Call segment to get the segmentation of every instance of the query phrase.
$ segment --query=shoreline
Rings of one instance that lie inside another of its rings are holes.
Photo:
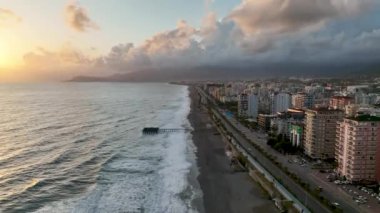
[[[192,135],[193,144],[195,145],[196,164],[198,168],[199,174],[197,178],[203,197],[202,201],[198,202],[199,212],[213,212],[224,213],[237,212],[241,213],[248,212],[278,212],[273,202],[266,197],[265,193],[259,185],[250,178],[247,172],[234,172],[230,166],[230,162],[225,153],[225,145],[222,136],[215,134],[217,131],[212,122],[206,110],[198,106],[199,100],[198,95],[192,86],[188,86],[189,91],[190,105],[190,112],[188,116],[188,120],[193,128]]]

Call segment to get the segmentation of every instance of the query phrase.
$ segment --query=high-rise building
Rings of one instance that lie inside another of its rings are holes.
[[[270,130],[271,126],[271,120],[277,117],[276,116],[276,115],[260,114],[258,116],[258,123],[259,127],[265,130],[266,131]]]
[[[314,97],[311,95],[310,94],[306,94],[305,96],[304,103],[304,108],[309,109],[313,108],[314,106]]]
[[[303,108],[304,104],[304,97],[305,97],[304,93],[299,93],[292,95],[292,107],[298,109],[299,109]]]
[[[241,117],[250,117],[256,119],[257,119],[258,113],[258,99],[257,95],[251,94],[249,95],[244,93],[240,95],[239,94],[238,103],[238,115]]]
[[[270,92],[265,88],[260,88],[258,91],[259,113],[268,114],[271,112],[271,99]]]
[[[361,115],[353,118],[346,118],[342,121],[338,123],[336,149],[336,160],[338,164],[337,171],[339,175],[343,176],[348,180],[354,182],[380,182],[380,117],[378,117],[367,115]]]
[[[259,105],[258,96],[254,94],[252,94],[248,96],[248,116],[256,120],[257,120],[258,115],[258,111]]]
[[[335,96],[331,98],[330,101],[329,107],[332,109],[334,109],[345,110],[345,106],[349,105],[354,103],[354,102],[353,98],[345,96]]]
[[[335,157],[335,149],[336,131],[337,121],[341,120],[344,116],[344,112],[339,110],[330,110],[326,108],[318,108],[320,109],[306,110],[305,129],[304,133],[305,133],[304,143],[303,145],[305,154],[314,159],[331,159]]]
[[[312,108],[314,103],[313,102],[313,96],[310,95],[305,93],[298,93],[293,95],[292,96],[292,104],[293,108],[299,109]]]
[[[287,93],[276,93],[272,94],[272,111],[271,109],[272,114],[277,114],[275,113],[287,111],[291,106],[291,96]]]
[[[248,95],[243,93],[238,96],[238,116],[241,117],[248,117]]]

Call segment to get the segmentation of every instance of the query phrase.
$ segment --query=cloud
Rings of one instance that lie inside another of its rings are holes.
[[[13,26],[13,25],[18,23],[22,21],[22,18],[16,15],[13,11],[6,9],[0,8],[0,28],[2,27],[6,27]]]
[[[36,48],[36,50],[27,53],[23,55],[24,66],[23,70],[27,70],[28,72],[24,74],[27,75],[29,79],[46,80],[66,80],[70,79],[74,76],[79,75],[105,75],[110,74],[101,69],[104,67],[99,67],[101,64],[98,58],[91,57],[73,46],[71,43],[64,43],[62,47],[56,50],[49,50],[45,48],[41,47]]]
[[[68,26],[74,30],[80,32],[84,32],[90,29],[95,29],[95,30],[99,29],[99,28],[96,23],[92,21],[87,13],[87,11],[77,3],[73,1],[66,6],[65,11],[65,19]]]
[[[349,17],[353,18],[362,14],[368,7],[370,1],[320,0],[305,1],[301,0],[271,0],[267,1],[245,0],[225,18],[219,21],[215,13],[209,13],[205,16],[199,29],[194,28],[182,20],[178,22],[175,29],[161,32],[154,35],[138,46],[129,43],[114,46],[109,54],[101,58],[103,66],[108,66],[118,71],[129,72],[144,70],[156,71],[170,69],[176,69],[183,70],[188,68],[207,67],[258,67],[278,63],[323,64],[336,63],[343,63],[363,54],[367,51],[380,53],[379,48],[375,48],[379,32],[370,28],[368,32],[364,31],[359,35],[349,35],[343,31],[331,33],[329,24],[342,21]],[[376,60],[373,56],[370,60]]]
[[[314,27],[318,29],[329,20],[339,17],[346,16],[357,13],[367,6],[370,2],[367,0],[352,0],[348,1],[344,0],[310,0],[306,1],[302,0],[268,0],[264,1],[256,0],[244,0],[241,5],[240,5],[227,17],[237,23],[244,33],[248,35],[283,33],[297,31],[303,29],[308,29]]]
[[[274,69],[289,72],[296,68],[300,68],[306,73],[311,70],[316,69],[328,70],[335,67],[370,65],[380,61],[380,27],[375,20],[379,20],[380,3],[369,7],[373,1],[367,0],[311,0],[307,1],[299,0],[243,0],[241,4],[230,12],[225,18],[219,19],[215,13],[210,12],[203,19],[200,28],[191,27],[185,20],[178,21],[175,28],[157,33],[140,44],[124,43],[113,46],[108,53],[100,57],[92,59],[70,46],[55,52],[51,52],[41,49],[25,55],[24,60],[35,67],[50,67],[54,68],[56,64],[63,68],[85,68],[89,70],[98,69],[104,70],[108,74],[144,71],[158,72],[170,70],[176,70],[179,74],[183,70],[204,70],[209,68],[237,70],[243,69],[252,71]]]
[[[24,54],[23,59],[27,67],[37,69],[50,69],[56,67],[66,67],[85,66],[93,64],[93,59],[91,59],[80,51],[76,49],[69,43],[62,46],[58,51],[49,51],[44,48],[40,47],[33,51]]]
[[[158,33],[148,39],[139,46],[135,46],[130,43],[117,45],[111,48],[111,50],[109,54],[102,58],[105,66],[110,66],[118,70],[125,71],[131,71],[151,69],[163,69],[169,67],[183,66],[191,64],[191,59],[197,56],[201,49],[198,42],[195,41],[195,37],[198,32],[196,29],[188,25],[187,21],[179,20],[175,29]]]
[[[175,51],[188,48],[191,44],[191,37],[195,34],[196,30],[192,27],[188,25],[186,21],[180,20],[177,24],[177,28],[173,30],[160,33],[156,34],[151,38],[145,41],[141,48],[149,54],[170,54]]]

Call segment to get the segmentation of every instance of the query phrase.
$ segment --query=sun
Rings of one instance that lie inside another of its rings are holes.
[[[0,67],[6,65],[7,60],[6,57],[7,48],[5,44],[0,39]]]
[[[6,47],[2,41],[0,39],[0,67],[5,65],[7,63],[4,63],[8,60],[6,60],[6,56],[5,51],[6,53]]]
[[[8,45],[0,39],[0,67],[7,67],[11,66],[13,62],[10,52],[11,49],[9,47],[9,45]]]

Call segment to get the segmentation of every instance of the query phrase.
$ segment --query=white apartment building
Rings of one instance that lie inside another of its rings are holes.
[[[271,113],[274,114],[281,112],[287,111],[290,107],[291,109],[291,95],[287,93],[273,93],[271,97]]]
[[[259,101],[258,96],[254,94],[252,94],[248,96],[248,116],[256,120],[257,120],[258,115]]]
[[[238,115],[241,117],[250,117],[254,119],[257,119],[258,113],[258,99],[257,95],[251,94],[249,95],[244,93],[240,95],[239,94],[238,103]]]

